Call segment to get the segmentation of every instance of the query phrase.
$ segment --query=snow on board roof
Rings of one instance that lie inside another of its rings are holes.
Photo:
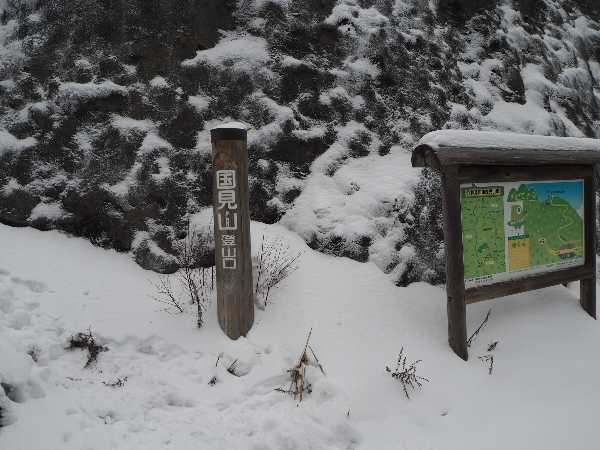
[[[495,165],[585,164],[595,164],[600,163],[600,139],[530,135],[511,133],[464,130],[439,130],[427,134],[418,142],[413,152],[412,163],[414,167],[423,167],[427,166],[439,169],[448,165],[466,164]]]

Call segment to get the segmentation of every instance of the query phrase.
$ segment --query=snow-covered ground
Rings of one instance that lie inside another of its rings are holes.
[[[254,328],[248,336],[233,343],[218,329],[214,301],[202,329],[196,329],[192,308],[184,314],[169,314],[150,297],[155,274],[141,270],[128,256],[96,248],[83,240],[52,232],[0,227],[0,381],[17,387],[17,404],[0,394],[0,405],[6,407],[8,425],[0,430],[0,450],[164,449],[290,450],[295,449],[545,449],[594,449],[600,390],[600,325],[582,312],[574,293],[560,286],[468,307],[468,324],[471,332],[492,307],[489,323],[472,345],[470,361],[464,363],[449,350],[446,340],[445,294],[442,288],[419,283],[399,289],[372,263],[363,264],[314,252],[297,236],[281,227],[252,223],[255,248],[263,231],[269,237],[281,236],[292,248],[304,250],[298,270],[273,291],[266,311],[258,311]],[[274,389],[286,385],[287,371],[299,356],[310,327],[313,347],[327,374],[311,366],[307,374],[314,390],[300,403]],[[431,381],[407,400],[398,382],[384,368],[393,364],[402,346],[410,360],[422,359],[417,372]],[[109,350],[100,354],[96,365],[85,369],[85,352],[64,350],[71,335],[89,328]],[[489,343],[498,339],[493,375],[477,357],[486,354]],[[238,377],[226,372],[226,367],[238,358]],[[103,385],[127,377],[122,388]],[[34,348],[37,364],[26,353]]]

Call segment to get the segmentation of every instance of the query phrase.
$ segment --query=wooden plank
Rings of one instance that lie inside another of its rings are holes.
[[[245,336],[252,326],[254,319],[254,301],[252,281],[248,175],[248,161],[246,145],[246,131],[238,128],[216,128],[211,131],[211,138],[213,149],[213,199],[217,300],[217,312],[219,324],[224,332],[232,339]]]
[[[491,299],[520,293],[524,292],[567,283],[579,280],[589,280],[594,278],[595,271],[590,266],[582,266],[554,272],[547,272],[517,280],[511,280],[490,285],[467,289],[465,293],[466,304],[470,304]]]
[[[596,309],[596,218],[596,177],[593,172],[592,175],[585,178],[584,193],[584,198],[585,248],[585,253],[586,265],[589,266],[594,276],[589,279],[580,281],[580,302],[584,310],[595,319],[597,318]]]
[[[506,165],[510,166],[527,165],[535,166],[542,165],[569,165],[573,164],[592,165],[600,162],[600,151],[584,150],[554,150],[526,149],[509,149],[505,148],[487,149],[459,148],[441,148],[437,150],[436,154],[442,166],[458,164],[465,165]]]
[[[593,167],[584,165],[560,166],[516,166],[512,167],[492,166],[478,166],[458,167],[458,176],[460,183],[495,182],[526,181],[557,180],[581,179],[592,176],[593,171]]]
[[[460,188],[456,170],[449,169],[442,177],[443,187],[444,228],[446,252],[447,299],[448,337],[450,346],[458,356],[465,360],[468,359],[464,278],[460,194]]]

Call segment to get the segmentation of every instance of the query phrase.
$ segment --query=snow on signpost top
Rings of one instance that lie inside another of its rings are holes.
[[[210,128],[211,140],[212,141],[224,139],[227,140],[231,139],[238,140],[246,140],[247,136],[247,132],[251,127],[245,123],[233,121],[229,121]]]
[[[219,129],[238,129],[245,130],[247,131],[250,127],[250,126],[241,122],[237,122],[233,121],[231,122],[227,122],[216,126],[211,128],[211,131]]]

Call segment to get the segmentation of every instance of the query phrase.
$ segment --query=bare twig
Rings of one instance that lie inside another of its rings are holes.
[[[153,297],[155,301],[175,307],[179,312],[183,313],[184,310],[177,298],[174,292],[171,282],[171,278],[168,276],[161,276],[154,286],[158,295]]]
[[[484,327],[487,323],[489,319],[491,313],[491,309],[489,309],[484,319],[477,329],[474,332],[467,341],[467,346],[470,347],[474,339]]]

